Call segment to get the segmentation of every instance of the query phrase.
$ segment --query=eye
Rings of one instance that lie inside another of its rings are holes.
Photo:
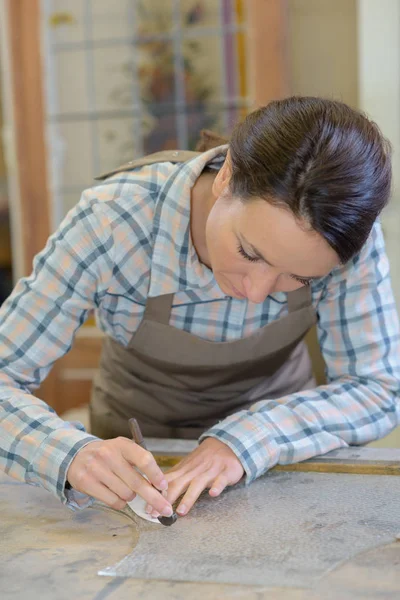
[[[291,278],[297,281],[303,285],[305,286],[309,286],[311,284],[312,280],[313,279],[305,279],[301,278],[291,275],[290,276]]]
[[[251,262],[256,262],[260,260],[259,257],[251,256],[248,254],[246,252],[241,244],[239,244],[237,250],[238,248],[239,255],[240,253],[242,257]]]

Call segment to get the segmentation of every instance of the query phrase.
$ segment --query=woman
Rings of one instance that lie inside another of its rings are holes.
[[[177,152],[147,157],[104,176],[103,184],[86,191],[35,261],[33,275],[20,281],[2,311],[1,340],[1,459],[4,470],[13,476],[47,488],[70,506],[86,506],[92,496],[120,509],[138,493],[148,502],[151,513],[171,515],[171,504],[185,491],[177,512],[185,515],[205,488],[214,497],[245,475],[248,483],[275,465],[303,460],[351,444],[364,444],[387,434],[399,422],[400,350],[398,325],[381,230],[377,218],[389,198],[391,175],[389,146],[374,123],[342,103],[314,98],[289,98],[256,110],[237,126],[229,143],[199,154]],[[74,334],[93,307],[106,338],[91,406],[92,434],[88,435],[77,425],[64,422],[30,392],[47,374],[53,362],[70,348]],[[136,416],[145,435],[200,438],[200,445],[180,464],[164,476],[151,455],[128,439],[127,418]],[[301,339],[316,321],[329,383],[314,389],[309,359]],[[149,479],[153,486],[131,466],[136,465]]]

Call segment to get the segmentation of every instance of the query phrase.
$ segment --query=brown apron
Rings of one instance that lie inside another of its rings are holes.
[[[148,299],[142,323],[126,348],[111,338],[105,339],[98,373],[94,381],[91,403],[91,433],[105,439],[121,435],[130,437],[127,419],[133,416],[137,418],[145,436],[196,439],[207,429],[230,414],[248,408],[258,401],[281,397],[313,386],[310,361],[306,346],[301,340],[316,321],[316,314],[311,302],[311,291],[309,287],[303,287],[288,294],[288,314],[260,329],[250,336],[230,342],[211,342],[169,325],[173,294]],[[176,159],[187,156],[187,152],[164,152],[161,160]],[[158,160],[142,160],[129,163],[129,168],[161,161],[157,152]],[[191,158],[197,154],[189,153]]]

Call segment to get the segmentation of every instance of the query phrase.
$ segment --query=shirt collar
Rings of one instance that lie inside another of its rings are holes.
[[[218,286],[211,270],[200,262],[192,241],[190,230],[190,201],[191,189],[205,167],[221,168],[226,156],[228,145],[223,145],[205,152],[185,163],[177,164],[160,189],[156,203],[153,225],[153,236],[154,242],[149,291],[147,296],[152,297],[183,291],[190,292],[191,299],[205,300],[225,298],[224,294]]]

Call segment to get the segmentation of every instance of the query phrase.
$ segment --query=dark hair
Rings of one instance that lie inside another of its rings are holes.
[[[361,113],[340,102],[312,97],[291,97],[283,100],[275,101],[249,114],[246,119],[235,127],[230,142],[232,169],[230,192],[244,200],[258,197],[280,206],[285,206],[297,217],[304,220],[327,241],[343,264],[360,251],[367,239],[375,220],[388,201],[391,185],[391,148],[389,143],[382,135],[377,125]]]

